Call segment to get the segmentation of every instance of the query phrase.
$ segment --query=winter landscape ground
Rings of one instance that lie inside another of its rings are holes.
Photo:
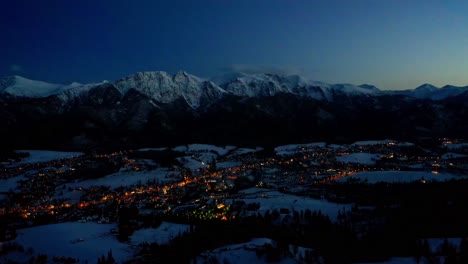
[[[467,216],[464,212],[467,178],[467,150],[463,141],[445,138],[429,146],[392,140],[364,141],[341,145],[322,142],[279,146],[274,148],[223,146],[195,144],[98,153],[25,150],[13,152],[10,158],[3,161],[0,183],[1,250],[0,259],[3,263],[25,263],[31,261],[45,261],[49,263],[89,263],[109,261],[120,263],[137,263],[151,260],[206,263],[250,263],[254,262],[307,263],[367,263],[416,263],[420,260],[433,261],[462,257],[466,253],[465,222]],[[440,218],[432,218],[436,211]]]

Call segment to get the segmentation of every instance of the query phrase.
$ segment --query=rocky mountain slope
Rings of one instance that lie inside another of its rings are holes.
[[[467,87],[446,86],[442,88],[424,85],[413,90],[399,91],[382,91],[372,85],[330,84],[310,81],[298,75],[286,76],[267,74],[236,74],[224,80],[206,80],[182,71],[173,75],[164,72],[142,72],[111,82],[62,85],[33,81],[17,76],[10,77],[0,80],[0,139],[4,147],[66,147],[71,148],[120,147],[176,144],[193,142],[225,144],[258,144],[262,145],[320,140],[339,141],[386,138],[407,139],[446,136],[464,137],[468,134]]]

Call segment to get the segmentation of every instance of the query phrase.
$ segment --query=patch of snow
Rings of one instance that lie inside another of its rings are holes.
[[[304,149],[311,148],[323,148],[327,147],[325,142],[314,142],[316,143],[298,144],[291,144],[287,145],[279,146],[274,149],[277,155],[282,156],[294,155],[294,154],[302,152]]]
[[[441,157],[441,159],[445,160],[450,159],[464,158],[468,157],[468,155],[456,153],[449,152],[444,154]]]
[[[28,164],[42,162],[47,162],[55,160],[62,159],[77,157],[78,156],[83,155],[83,153],[79,152],[64,152],[60,151],[40,150],[18,150],[15,152],[19,153],[23,153],[28,152],[29,156],[23,159],[18,163],[15,164]]]
[[[417,263],[415,258],[413,257],[395,257],[386,261],[378,262],[362,262],[358,264],[415,264]]]
[[[376,160],[380,160],[380,154],[366,153],[353,153],[349,154],[336,157],[337,161],[343,162],[346,163],[357,163],[369,165],[372,165],[376,163]]]
[[[214,145],[202,144],[191,144],[189,145],[188,146],[188,152],[214,152],[221,156],[223,156],[227,154],[231,149],[220,147]]]
[[[168,149],[165,147],[161,147],[163,148],[142,148],[136,150],[138,151],[164,151]]]
[[[427,239],[431,252],[434,253],[440,252],[445,239],[446,238],[430,238],[428,239]],[[457,251],[459,251],[460,246],[462,239],[463,238],[447,238],[447,242],[453,246],[454,246]]]
[[[19,185],[18,181],[26,179],[24,175],[22,175],[20,176],[14,177],[6,179],[1,179],[0,182],[0,193],[3,192],[8,192],[17,188]]]
[[[87,180],[79,182],[67,184],[67,186],[74,188],[81,187],[85,188],[89,188],[93,186],[108,186],[114,189],[123,186],[128,186],[140,184],[145,184],[146,182],[155,180],[162,182],[172,180],[166,177],[172,173],[172,172],[167,169],[162,168],[158,169],[149,171],[124,171],[111,174],[101,178]]]
[[[358,141],[350,145],[358,146],[375,145],[387,144],[392,142],[396,142],[393,140],[388,139],[384,140],[378,140],[362,141]]]
[[[291,211],[304,211],[308,209],[312,211],[316,211],[320,210],[323,214],[328,215],[332,220],[336,220],[338,215],[338,211],[348,210],[352,209],[350,204],[338,204],[329,202],[325,200],[314,199],[312,198],[281,193],[277,191],[269,189],[253,188],[249,188],[238,193],[244,194],[234,200],[243,200],[246,204],[253,203],[259,203],[260,207],[257,211],[264,213],[268,210],[270,211],[275,210],[279,210],[283,208],[289,209]]]
[[[172,150],[185,153],[188,149],[188,147],[186,146],[178,146],[173,148],[172,149]]]
[[[151,243],[166,244],[170,242],[174,238],[184,233],[185,232],[189,232],[191,226],[184,224],[179,224],[167,222],[163,222],[160,226],[156,228],[146,228],[135,231],[130,238],[130,243],[137,245],[146,242]]]
[[[196,262],[205,263],[209,259],[216,259],[220,263],[271,263],[263,256],[257,255],[256,250],[263,250],[265,245],[275,246],[277,241],[267,238],[254,238],[248,242],[223,246],[218,248],[201,253]],[[306,250],[310,250],[312,249],[301,247],[297,247],[297,254],[294,250],[294,246],[289,244],[289,253],[282,257],[278,263],[286,264],[287,263],[301,263],[300,260]]]
[[[452,143],[448,144],[443,144],[442,147],[447,147],[448,150],[453,151],[459,150],[466,149],[468,148],[468,143]]]
[[[462,177],[454,174],[446,173],[441,173],[435,174],[431,172],[421,171],[371,171],[367,172],[362,172],[337,180],[340,181],[346,181],[349,179],[358,179],[370,183],[387,182],[391,183],[404,182],[411,182],[423,180],[430,181],[445,181],[447,180],[460,178]]]
[[[216,163],[216,168],[218,169],[222,169],[234,167],[241,166],[242,164],[241,162],[233,161],[225,161],[227,162],[222,162]]]
[[[199,169],[208,167],[209,164],[216,160],[217,156],[216,154],[210,153],[198,153],[200,154],[190,156],[178,157],[177,160],[181,163],[183,167],[188,168],[193,171]]]
[[[39,98],[46,97],[53,95],[57,95],[63,99],[70,99],[73,97],[78,95],[83,92],[87,91],[96,86],[105,82],[98,83],[82,84],[74,82],[68,85],[64,84],[56,84],[33,80],[28,79],[20,76],[13,76],[0,80],[0,93],[4,93],[16,96],[27,97],[35,97]]]
[[[117,241],[116,237],[110,234],[110,230],[118,227],[114,224],[81,223],[71,222],[63,223],[39,226],[17,230],[18,237],[12,241],[24,246],[24,249],[33,248],[35,254],[47,254],[51,259],[54,255],[59,257],[63,256],[77,258],[82,264],[86,259],[90,263],[96,262],[98,258],[103,255],[107,256],[108,252],[112,249],[112,255],[117,262],[121,263],[129,259],[133,256],[133,250],[126,244],[121,243]],[[15,256],[6,256],[10,259]]]
[[[251,153],[257,152],[257,150],[256,149],[246,148],[240,148],[235,150],[234,150],[231,155],[241,155]]]

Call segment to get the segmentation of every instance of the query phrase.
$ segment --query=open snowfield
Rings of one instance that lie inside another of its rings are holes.
[[[233,150],[237,148],[238,147],[232,146],[228,146],[222,147],[213,145],[205,144],[191,144],[189,145],[185,145],[174,147],[173,150],[176,151],[193,154],[194,153],[211,152],[216,154],[220,156],[225,156],[228,152]]]
[[[87,260],[91,263],[95,263],[100,256],[105,255],[111,250],[114,258],[119,263],[129,259],[133,256],[133,252],[129,245],[118,242],[115,236],[110,234],[111,228],[116,228],[115,224],[78,223],[73,222],[63,223],[40,226],[17,230],[18,236],[14,241],[24,246],[25,250],[32,247],[34,250],[34,255],[41,254],[47,254],[50,260],[54,256],[66,256],[80,259],[80,264]],[[28,256],[17,254],[11,254],[11,256],[7,255],[6,258],[22,258],[15,260],[23,261],[24,256],[28,260]],[[0,256],[0,263],[2,259]]]
[[[314,142],[316,143],[300,144],[294,144],[279,146],[274,149],[277,155],[279,156],[283,156],[294,155],[294,154],[302,152],[302,149],[306,148],[319,147],[323,148],[327,146],[325,142]]]
[[[123,186],[128,186],[140,184],[144,184],[148,181],[152,181],[154,180],[162,182],[168,181],[172,180],[170,178],[166,178],[166,176],[171,174],[172,172],[165,168],[158,169],[149,171],[124,171],[111,174],[101,178],[87,180],[79,182],[67,184],[67,186],[72,187],[78,187],[89,188],[93,186],[108,186],[114,189]]]
[[[160,148],[143,148],[136,150],[139,151],[163,151],[168,149],[166,147],[162,147]]]
[[[146,228],[135,231],[130,238],[130,243],[134,245],[140,244],[144,242],[153,243],[155,242],[159,244],[165,244],[169,242],[174,238],[184,233],[185,232],[189,232],[191,226],[183,224],[178,224],[166,222],[163,222],[159,227],[155,228]]]
[[[80,152],[64,152],[60,151],[40,150],[18,150],[15,152],[20,153],[29,152],[30,156],[23,159],[18,163],[15,164],[28,164],[42,162],[46,162],[60,159],[76,157],[84,154]]]
[[[442,247],[443,244],[445,239],[443,238],[431,238],[427,239],[431,252],[436,253],[440,251],[441,251]],[[454,246],[457,251],[459,251],[460,246],[462,239],[463,238],[447,238],[447,242],[453,246]]]
[[[448,150],[455,151],[460,150],[464,148],[467,148],[468,147],[468,143],[451,143],[449,144],[443,144],[442,147],[447,147]]]
[[[456,179],[462,177],[454,174],[447,173],[443,173],[435,174],[431,172],[421,171],[370,171],[368,172],[361,172],[345,178],[339,179],[339,181],[346,181],[350,179],[358,179],[370,183],[387,182],[391,183],[402,182],[411,182],[423,180],[430,181],[444,181],[452,179]]]
[[[216,168],[219,169],[224,169],[234,167],[241,166],[242,164],[241,162],[235,161],[225,161],[227,162],[222,162],[216,163]]]
[[[261,260],[257,256],[254,250],[261,247],[266,244],[271,244],[274,242],[270,239],[266,238],[257,238],[245,243],[235,244],[229,245],[212,250],[204,252],[201,255],[197,260],[201,263],[203,263],[203,260],[209,257],[218,259],[222,264],[225,260],[229,263],[262,263]]]
[[[14,177],[6,179],[1,179],[0,182],[0,193],[3,192],[8,192],[17,188],[19,185],[18,181],[26,179],[24,175],[22,175],[20,176]]]
[[[130,239],[129,243],[122,243],[117,240],[116,236],[110,233],[111,229],[117,229],[117,224],[99,224],[90,222],[86,223],[69,222],[39,226],[17,230],[18,237],[9,243],[15,242],[23,246],[26,252],[11,252],[5,256],[0,256],[0,263],[4,263],[8,260],[12,260],[22,262],[27,262],[31,256],[26,251],[30,248],[34,249],[33,255],[43,254],[47,254],[50,260],[53,256],[62,257],[71,257],[81,260],[77,263],[85,263],[86,259],[90,263],[96,263],[97,259],[103,255],[107,256],[107,253],[112,249],[112,254],[117,263],[121,263],[132,258],[138,244],[145,242],[151,243],[156,242],[160,244],[165,244],[170,242],[170,240],[186,231],[189,232],[189,225],[187,225],[164,222],[157,228],[151,228],[138,230],[134,232]]]
[[[362,262],[358,264],[415,264],[417,263],[414,257],[395,257],[386,261],[380,262]]]
[[[388,139],[384,140],[377,140],[359,141],[355,142],[350,146],[361,146],[372,145],[376,145],[387,144],[391,142],[396,142],[393,140]]]
[[[275,245],[276,242],[271,239],[267,238],[255,238],[250,241],[245,243],[233,244],[221,247],[201,253],[197,260],[198,263],[205,263],[204,261],[211,259],[217,259],[219,263],[269,263],[265,257],[266,256],[257,256],[256,249],[261,249],[267,244],[271,245]],[[274,263],[280,263],[284,264],[291,263],[301,263],[300,258],[308,248],[297,247],[297,252],[295,253],[291,244],[289,248],[290,255],[281,259],[280,261]]]
[[[264,213],[268,210],[279,210],[283,208],[289,209],[291,211],[304,211],[308,209],[312,211],[316,211],[320,210],[323,214],[328,215],[332,220],[336,220],[338,215],[338,211],[348,210],[352,209],[350,204],[338,204],[329,202],[325,200],[321,200],[305,197],[281,193],[277,191],[269,189],[251,188],[238,192],[242,194],[240,198],[234,199],[237,201],[243,201],[248,204],[251,203],[259,203],[260,207],[257,211]]]
[[[240,148],[236,149],[231,152],[231,155],[241,155],[251,153],[262,151],[264,149],[261,147],[256,147],[255,149],[251,148]]]
[[[456,153],[450,152],[446,153],[441,156],[441,159],[445,160],[450,159],[464,158],[468,157],[468,155]]]
[[[380,154],[366,153],[352,153],[350,154],[344,155],[336,157],[337,161],[348,163],[358,163],[368,165],[372,165],[376,163],[376,160],[380,160]]]

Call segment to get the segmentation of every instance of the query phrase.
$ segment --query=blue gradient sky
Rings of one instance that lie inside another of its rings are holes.
[[[272,70],[303,74],[315,80],[333,83],[371,83],[382,89],[410,89],[427,82],[440,86],[447,84],[468,85],[468,1],[394,0],[303,0],[217,0],[169,1],[148,0],[131,1],[121,0],[99,1],[91,0],[69,1],[6,0],[0,2],[0,76],[16,74],[33,79],[56,82],[113,80],[140,71],[162,70],[172,72],[184,70],[202,77],[211,77],[229,69],[244,70]]]

